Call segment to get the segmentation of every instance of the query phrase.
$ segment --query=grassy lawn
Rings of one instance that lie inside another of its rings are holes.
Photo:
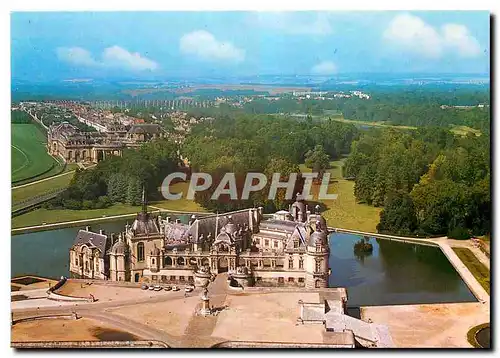
[[[11,219],[12,228],[18,228],[22,227],[40,225],[44,223],[48,224],[53,223],[87,219],[98,218],[105,216],[110,216],[126,214],[135,214],[141,210],[141,206],[132,206],[124,204],[116,204],[104,209],[82,210],[70,210],[66,209],[60,210],[56,210],[38,209],[16,217]],[[149,208],[150,210],[154,210],[153,208]]]
[[[475,256],[472,251],[466,248],[453,248],[454,251],[460,259],[473,275],[485,290],[490,295],[490,272],[487,267],[482,264]]]
[[[42,181],[42,182],[33,184],[15,189],[12,189],[11,195],[12,199],[12,208],[15,209],[22,201],[41,195],[45,194],[54,190],[60,189],[64,188],[68,186],[74,174],[68,172],[68,174],[53,178]]]
[[[13,182],[36,176],[41,174],[48,170],[53,166],[59,166],[59,163],[48,154],[45,146],[46,142],[46,137],[42,130],[35,124],[11,124],[11,169],[12,173],[11,178]]]
[[[181,211],[196,212],[205,212],[207,211],[193,200],[187,200],[186,197],[189,185],[189,182],[180,182],[172,185],[171,184],[170,191],[172,194],[181,193],[183,194],[181,199],[177,200],[167,200],[151,202],[149,204],[155,207],[167,210]]]
[[[342,167],[344,163],[344,159],[330,162],[331,167],[328,171],[332,174],[328,192],[330,194],[338,194],[337,200],[323,200],[321,201],[327,208],[323,214],[329,226],[371,232],[376,232],[376,227],[379,222],[379,215],[382,208],[377,208],[364,204],[358,204],[354,196],[354,181],[349,181],[342,178]],[[312,190],[313,200],[317,200],[319,192],[319,185],[313,185]],[[311,172],[311,169],[307,168],[302,164],[300,168],[302,172]]]
[[[449,130],[456,135],[465,136],[469,133],[472,133],[476,135],[476,136],[480,136],[481,135],[481,131],[477,129],[472,128],[467,126],[454,126]]]
[[[332,117],[332,120],[340,122],[354,124],[373,127],[382,127],[400,129],[404,129],[413,130],[417,129],[417,127],[411,126],[398,125],[394,125],[383,122],[371,122],[367,121],[353,120],[342,118],[336,117]]]

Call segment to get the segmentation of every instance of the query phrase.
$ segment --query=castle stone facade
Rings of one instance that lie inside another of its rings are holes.
[[[97,234],[81,229],[70,251],[70,271],[73,277],[103,278],[107,280],[158,283],[186,283],[194,281],[194,270],[198,267],[209,266],[212,272],[217,273],[227,272],[235,284],[241,286],[291,286],[311,288],[321,288],[328,287],[329,267],[329,255],[328,232],[325,219],[320,215],[318,206],[312,214],[305,201],[298,194],[296,202],[291,205],[288,211],[278,211],[269,218],[264,218],[263,208],[252,208],[218,215],[192,216],[186,224],[168,217],[155,216],[143,209],[137,216],[132,225],[126,225],[124,232],[106,236],[105,243],[98,247],[94,248],[90,239],[86,243],[82,237],[90,238]],[[79,256],[75,253],[85,252],[91,248],[105,261],[99,266],[102,270],[88,270],[87,256]]]

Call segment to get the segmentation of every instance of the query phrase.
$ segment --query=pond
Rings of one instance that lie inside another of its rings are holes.
[[[331,275],[328,282],[331,287],[346,287],[348,291],[348,303],[350,307],[373,305],[462,302],[477,301],[439,248],[382,240],[369,239],[373,246],[373,251],[370,255],[356,256],[353,249],[354,244],[360,237],[355,235],[337,233],[330,236],[330,245],[331,249],[330,260]],[[69,249],[78,230],[85,227],[74,227],[12,236],[11,245],[11,277],[26,275],[34,275],[53,278],[58,278],[63,275],[69,277]],[[92,230],[97,231],[102,229],[109,233],[124,230],[127,219],[92,225]],[[180,216],[182,222],[188,221],[188,216]],[[133,219],[128,219],[130,224]]]
[[[433,247],[372,238],[368,241],[374,246],[371,254],[356,256],[353,249],[355,242],[361,238],[353,234],[335,233],[330,236],[330,262],[331,273],[328,284],[332,287],[347,287],[349,306],[386,305],[461,302],[474,302],[475,298],[452,265],[438,247]]]

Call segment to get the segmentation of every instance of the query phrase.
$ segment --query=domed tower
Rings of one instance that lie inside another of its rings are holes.
[[[109,253],[110,259],[110,280],[115,281],[126,281],[126,269],[125,265],[126,261],[127,247],[126,243],[124,242],[121,234],[120,233],[118,240],[112,247]]]
[[[315,231],[311,233],[307,244],[306,259],[306,275],[305,284],[306,288],[324,288],[328,287],[329,265],[329,255],[328,234],[327,230],[322,228],[321,222],[317,219],[316,224]]]
[[[305,202],[304,198],[299,192],[296,196],[296,201],[291,205],[290,209],[290,213],[294,221],[299,222],[306,222],[307,218],[307,206]]]

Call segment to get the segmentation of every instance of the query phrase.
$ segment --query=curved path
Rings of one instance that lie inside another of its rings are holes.
[[[22,166],[19,167],[12,171],[12,174],[17,172],[21,170],[27,166],[30,162],[29,158],[28,157],[25,152],[16,146],[12,144],[11,143],[11,147],[18,151],[19,152],[24,156],[25,160]]]

